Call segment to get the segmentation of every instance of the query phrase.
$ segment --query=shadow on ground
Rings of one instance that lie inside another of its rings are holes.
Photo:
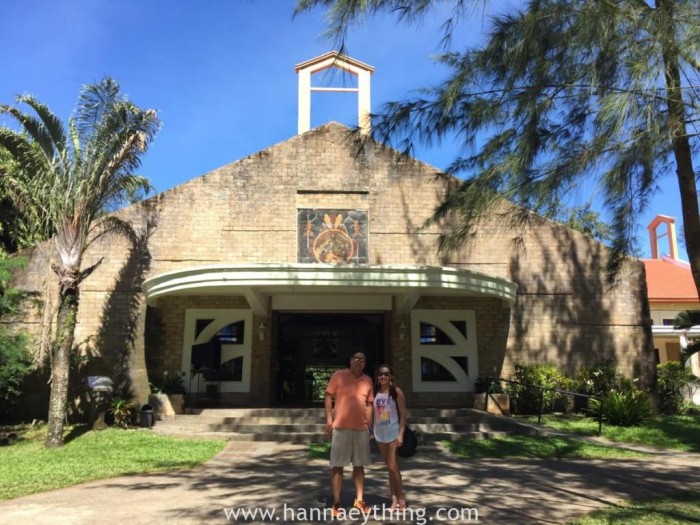
[[[419,518],[418,509],[425,509],[424,519],[437,515],[439,509],[452,509],[452,516],[456,517],[459,509],[476,509],[480,523],[565,523],[574,517],[623,500],[644,499],[684,490],[700,490],[700,457],[677,457],[643,460],[505,460],[499,459],[457,460],[437,447],[403,462],[402,467],[408,502],[416,512],[409,523],[428,523]],[[141,476],[127,487],[121,481],[114,485],[126,490],[150,493],[154,499],[166,497],[168,490],[186,492],[190,497],[172,500],[163,518],[175,520],[184,516],[199,522],[226,523],[224,508],[276,508],[279,517],[285,509],[323,509],[331,504],[329,470],[324,460],[309,460],[305,447],[295,447],[256,457],[245,455],[246,443],[232,443],[226,451],[205,466],[194,470],[161,475]],[[378,462],[367,470],[365,501],[370,505],[388,505],[386,473]],[[351,506],[354,494],[348,468],[343,489],[344,505]],[[261,523],[265,521],[240,517],[232,522]],[[286,516],[286,522],[293,522],[291,510]],[[467,518],[451,520],[466,524]],[[196,494],[196,503],[190,498]]]

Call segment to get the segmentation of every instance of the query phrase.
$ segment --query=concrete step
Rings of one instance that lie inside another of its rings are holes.
[[[194,409],[192,414],[207,417],[217,417],[221,418],[226,417],[288,417],[292,418],[307,417],[314,417],[325,418],[325,413],[323,407],[293,408],[278,407],[274,408],[216,408]]]
[[[216,438],[245,441],[314,442],[324,441],[325,416],[322,408],[219,408],[202,410],[197,414],[178,415],[167,421],[157,421],[153,428],[154,432],[162,434]],[[516,431],[524,431],[515,420],[469,409],[421,409],[412,409],[408,423],[418,433],[420,441],[425,443],[443,440],[455,440],[461,438],[481,439],[499,436]]]

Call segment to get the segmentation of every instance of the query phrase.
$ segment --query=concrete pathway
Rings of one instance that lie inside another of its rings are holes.
[[[307,460],[307,446],[270,443],[231,442],[223,452],[198,469],[170,473],[121,477],[0,502],[0,524],[122,524],[135,525],[148,524],[303,523],[326,523],[321,514],[330,502],[329,470],[325,460]],[[625,500],[654,497],[681,489],[700,491],[700,454],[660,453],[646,460],[456,460],[438,445],[421,448],[418,456],[402,462],[402,470],[410,509],[402,519],[390,519],[381,513],[381,505],[388,505],[386,473],[379,461],[367,470],[365,501],[379,510],[367,519],[357,516],[354,523],[464,523],[477,522],[487,524],[561,524],[598,508]],[[348,470],[344,486],[344,503],[352,504],[353,492]],[[268,517],[244,518],[242,511],[256,509],[276,513]]]

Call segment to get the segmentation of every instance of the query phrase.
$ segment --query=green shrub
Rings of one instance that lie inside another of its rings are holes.
[[[600,397],[611,391],[624,392],[633,392],[636,388],[633,381],[623,375],[614,367],[606,363],[602,363],[592,367],[582,366],[577,372],[575,379],[582,393],[589,395]]]
[[[580,367],[572,379],[571,389],[578,393],[599,398],[602,398],[611,391],[632,393],[636,389],[634,381],[624,376],[614,367],[607,363],[601,363],[592,367],[586,366]],[[576,397],[574,407],[574,411],[579,412],[588,412],[590,409],[587,398],[580,397]]]
[[[480,377],[475,380],[475,393],[479,394],[483,393],[500,394],[505,392],[501,384],[497,378],[488,377],[484,379]]]
[[[27,336],[21,333],[12,333],[0,324],[0,421],[11,408],[13,402],[20,392],[20,386],[25,376],[33,370],[32,360],[27,350]],[[23,261],[16,259],[9,259],[0,249],[0,320],[4,320],[5,316],[15,314],[21,298],[21,292],[9,286],[13,270],[23,265]]]
[[[570,394],[565,394],[561,393],[555,398],[553,407],[555,412],[566,413],[572,413],[575,409],[576,401],[576,397]],[[558,389],[568,392],[577,392],[577,383],[575,378],[564,375],[560,378]]]
[[[554,365],[545,363],[535,363],[531,364],[516,364],[512,380],[520,384],[509,383],[507,389],[510,398],[511,408],[515,414],[535,414],[539,412],[540,400],[542,395],[542,412],[551,412],[563,404],[561,395],[549,389],[561,388],[563,376]],[[544,387],[544,391],[529,385]]]
[[[151,389],[153,393],[174,394],[184,394],[186,391],[184,384],[184,377],[182,373],[178,372],[174,372],[170,373],[166,370],[150,384]]]
[[[14,335],[10,334],[0,326],[0,421],[3,419],[14,403],[16,397],[21,393],[20,388],[22,382],[25,376],[31,372],[34,368],[31,357],[26,349],[26,337],[22,335]]]
[[[603,420],[612,425],[628,427],[641,425],[653,416],[653,407],[650,399],[647,393],[641,390],[634,390],[630,392],[624,392],[612,391],[604,395],[602,399]],[[597,399],[592,399],[590,405],[593,415],[599,416],[601,408],[601,402]]]
[[[684,390],[689,382],[693,379],[692,375],[688,373],[681,363],[676,361],[670,361],[657,366],[657,382],[659,398],[659,410],[662,414],[671,415],[676,415],[682,412],[684,405]]]
[[[128,428],[133,421],[135,410],[134,405],[125,399],[118,397],[112,399],[110,407],[110,413],[115,426],[122,428]]]

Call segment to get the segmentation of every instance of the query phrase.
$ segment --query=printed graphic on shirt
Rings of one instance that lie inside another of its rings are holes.
[[[376,400],[376,413],[377,423],[380,425],[389,425],[391,422],[391,406],[389,397],[378,397]]]

